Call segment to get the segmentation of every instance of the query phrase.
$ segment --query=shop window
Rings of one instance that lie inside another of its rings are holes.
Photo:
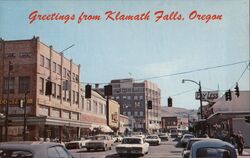
[[[9,84],[9,91],[10,93],[14,93],[15,83],[15,78],[14,77],[10,77]],[[5,76],[4,81],[3,85],[4,83],[3,88],[3,93],[7,94],[8,92],[8,77],[6,77]]]

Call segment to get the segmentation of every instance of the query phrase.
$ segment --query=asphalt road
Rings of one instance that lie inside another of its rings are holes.
[[[148,154],[143,157],[147,158],[181,158],[181,154],[182,148],[176,148],[175,146],[177,142],[169,141],[165,142],[162,142],[162,144],[158,146],[150,146]],[[76,150],[70,150],[70,151],[73,155],[76,158],[120,158],[120,157],[117,153],[116,155],[115,146],[118,144],[115,144],[112,148],[112,150],[106,151],[93,151],[87,152],[86,149]],[[132,156],[128,157],[131,158],[131,157]]]

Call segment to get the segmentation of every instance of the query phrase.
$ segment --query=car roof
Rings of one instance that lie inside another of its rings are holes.
[[[16,141],[12,142],[1,142],[0,145],[0,149],[14,149],[21,150],[19,149],[31,151],[40,150],[41,148],[45,148],[45,149],[55,146],[63,146],[58,143],[47,142],[39,141],[21,141],[15,142]]]
[[[192,148],[196,148],[199,147],[197,148],[210,147],[217,147],[215,148],[219,147],[222,148],[228,146],[229,148],[233,148],[235,147],[231,144],[227,142],[222,141],[218,139],[212,139],[214,140],[209,139],[207,140],[202,140],[194,143],[192,147]]]
[[[140,137],[132,136],[130,137],[125,137],[122,139],[143,139]]]

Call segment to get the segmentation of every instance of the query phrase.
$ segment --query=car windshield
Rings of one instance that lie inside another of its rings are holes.
[[[132,138],[126,138],[128,139],[124,139],[122,140],[122,144],[141,144],[141,140],[140,139]]]
[[[146,139],[158,139],[158,137],[156,136],[147,136]]]
[[[95,136],[90,139],[92,140],[105,140],[105,136]]]
[[[225,149],[217,148],[202,148],[198,150],[196,154],[197,158],[230,158],[231,156],[230,151]]]
[[[18,150],[0,150],[0,158],[32,158],[32,153],[28,151]]]
[[[183,138],[188,139],[195,137],[191,135],[188,135]]]

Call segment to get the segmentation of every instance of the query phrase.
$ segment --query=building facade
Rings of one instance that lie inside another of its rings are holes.
[[[123,79],[113,80],[111,82],[113,92],[112,99],[116,100],[120,105],[120,110],[122,115],[128,116],[130,120],[134,120],[132,122],[132,127],[134,131],[149,132],[155,132],[159,130],[160,126],[159,126],[161,119],[160,115],[161,109],[161,105],[160,101],[161,93],[160,88],[155,84],[151,82],[147,81],[140,82],[136,82],[132,79],[131,78],[127,79]],[[152,102],[152,109],[147,109],[147,104],[150,99]]]
[[[80,65],[74,64],[72,60],[65,58],[62,53],[57,53],[52,46],[48,46],[41,42],[38,37],[33,37],[32,39],[24,40],[5,41],[1,39],[0,44],[0,74],[4,74],[0,78],[0,112],[3,116],[0,123],[1,127],[1,136],[5,135],[5,116],[7,113],[8,121],[12,123],[8,125],[8,136],[9,140],[22,140],[23,134],[24,108],[21,109],[19,101],[26,97],[27,113],[27,132],[26,130],[27,140],[31,140],[40,137],[47,138],[74,139],[79,136],[80,129],[90,127],[90,124],[86,122],[80,121],[82,108],[79,97],[80,85],[79,77],[80,75]],[[52,82],[52,95],[45,95],[46,88],[46,84],[49,80]],[[8,113],[5,112],[8,106]]]
[[[161,124],[162,132],[166,132],[170,133],[172,129],[173,129],[177,130],[178,126],[178,121],[177,116],[163,116],[165,117],[161,117]]]

